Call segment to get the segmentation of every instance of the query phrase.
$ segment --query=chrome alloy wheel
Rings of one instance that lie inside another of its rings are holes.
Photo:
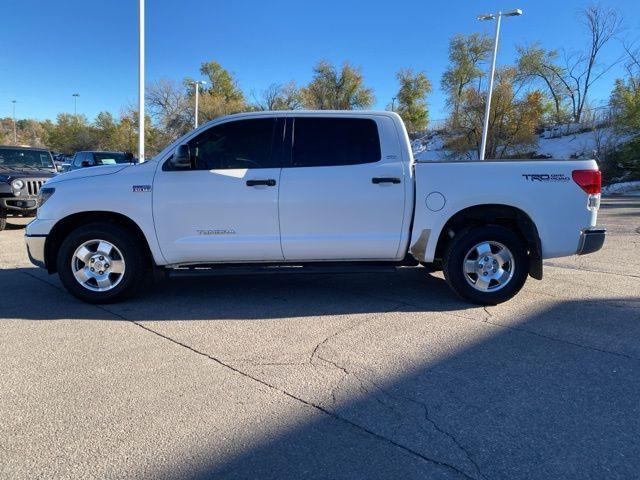
[[[511,251],[501,243],[493,241],[485,241],[474,246],[466,254],[463,266],[465,278],[470,285],[477,290],[484,292],[490,292],[499,290],[508,284],[513,277],[515,269],[515,262],[514,257]]]
[[[71,261],[71,266],[73,274],[78,283],[89,290],[99,292],[106,292],[116,287],[121,281],[124,275],[125,269],[125,262],[120,250],[111,243],[105,240],[93,239],[85,242],[76,249]]]

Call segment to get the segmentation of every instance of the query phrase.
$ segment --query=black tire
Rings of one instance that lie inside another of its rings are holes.
[[[4,230],[6,227],[7,221],[7,217],[2,214],[0,214],[0,231]]]
[[[149,269],[149,263],[142,249],[134,235],[119,225],[108,223],[93,223],[78,228],[70,233],[62,243],[57,256],[57,269],[61,282],[71,294],[88,303],[108,303],[123,300],[132,296],[144,285]],[[75,278],[72,268],[72,260],[75,252],[83,243],[95,239],[108,241],[121,252],[125,267],[121,280],[110,291],[94,291],[84,286]]]
[[[492,225],[486,225],[464,231],[455,236],[447,249],[445,254],[443,270],[445,278],[450,287],[461,297],[475,303],[485,305],[495,305],[509,300],[519,292],[527,279],[529,267],[526,245],[516,233],[504,227]],[[467,279],[464,268],[464,263],[468,252],[477,245],[484,242],[498,242],[510,250],[514,260],[512,265],[513,275],[499,288],[495,285],[496,290],[479,291]]]

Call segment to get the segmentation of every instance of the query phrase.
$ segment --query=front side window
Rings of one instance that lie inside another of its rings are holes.
[[[370,119],[348,118],[320,118],[296,117],[294,123],[292,162],[293,167],[306,167],[352,165],[378,162],[381,158],[381,153],[378,130],[375,121]]]
[[[230,122],[214,126],[188,143],[196,170],[273,168],[278,167],[278,161],[272,154],[272,147],[275,122],[275,118],[253,119]]]

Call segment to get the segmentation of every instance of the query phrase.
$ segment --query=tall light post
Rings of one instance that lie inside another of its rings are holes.
[[[77,100],[80,95],[79,93],[73,93],[72,95],[74,99],[74,116],[77,117]]]
[[[139,80],[138,84],[139,124],[138,155],[139,162],[143,163],[145,159],[145,96],[144,98],[145,92],[144,88],[145,82],[145,78],[144,74],[145,70],[144,41],[145,43],[145,0],[139,0]]]
[[[194,128],[198,128],[198,124],[199,102],[199,89],[200,85],[205,85],[207,81],[193,81],[192,83],[195,87],[195,101],[194,122]]]
[[[397,97],[393,96],[395,97],[392,97],[392,112],[395,112],[395,102],[397,98]]]
[[[15,110],[17,101],[16,100],[12,100],[12,110],[13,128],[14,144],[18,145],[17,144],[17,132],[15,114]]]
[[[508,12],[499,12],[495,13],[478,15],[477,19],[481,21],[492,20],[496,21],[495,29],[493,53],[487,94],[483,130],[479,160],[485,160],[485,155],[488,131],[490,107],[494,78],[497,53],[498,47],[501,18],[504,16],[518,16],[523,14],[522,9],[516,9]]]

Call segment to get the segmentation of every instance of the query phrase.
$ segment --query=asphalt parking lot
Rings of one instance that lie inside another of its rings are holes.
[[[640,196],[604,199],[600,222],[610,232],[604,249],[593,255],[547,261],[544,281],[529,280],[517,298],[497,307],[479,308],[460,301],[451,293],[440,275],[414,270],[382,275],[285,276],[169,280],[131,302],[105,306],[83,305],[64,291],[57,278],[30,266],[24,249],[22,220],[0,233],[0,478],[103,478],[328,479],[471,478],[476,479],[637,478],[640,465]]]

